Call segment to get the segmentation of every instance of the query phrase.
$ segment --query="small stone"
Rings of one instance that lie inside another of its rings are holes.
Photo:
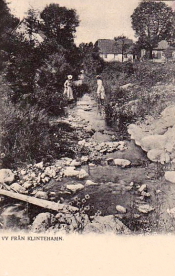
[[[140,205],[138,208],[138,211],[142,213],[145,213],[146,214],[154,210],[154,208],[148,204],[142,204],[144,205]]]
[[[35,164],[34,167],[35,167],[42,170],[44,168],[43,164],[43,160],[42,162]]]
[[[118,166],[121,166],[123,168],[127,167],[132,163],[128,160],[124,159],[114,159],[114,164]]]
[[[0,172],[0,183],[10,183],[14,181],[15,176],[13,172],[9,169],[1,169]]]
[[[70,164],[70,166],[77,167],[81,166],[81,162],[79,162],[75,160],[73,160]]]
[[[138,214],[134,214],[134,218],[136,219],[140,218],[140,215]]]
[[[87,180],[85,184],[86,186],[97,185],[99,184],[97,183],[96,183],[90,180]]]
[[[126,208],[122,206],[118,205],[116,207],[117,212],[124,214],[127,212]]]
[[[89,163],[89,167],[95,167],[95,164],[91,163]]]
[[[143,197],[150,197],[151,196],[150,193],[149,193],[142,191],[141,194]]]
[[[26,189],[24,187],[17,183],[12,183],[14,184],[10,185],[10,188],[16,192],[19,193],[23,193],[23,194],[27,193]]]
[[[75,167],[66,167],[64,171],[64,176],[69,177],[79,176],[79,171],[77,171],[76,172]]]
[[[83,179],[89,176],[89,174],[83,169],[82,168],[79,172],[78,178],[81,179]]]
[[[88,156],[82,156],[81,159],[82,162],[84,163],[88,162],[89,158]]]
[[[27,173],[26,170],[21,170],[20,174],[21,172],[21,175],[25,175]]]
[[[141,186],[138,190],[141,194],[142,192],[147,190],[147,186],[148,185],[145,184],[141,185]]]
[[[48,199],[48,195],[47,192],[42,191],[38,191],[35,193],[35,197],[38,198],[47,200]]]
[[[26,189],[28,189],[32,187],[33,185],[33,183],[28,181],[24,182],[24,184],[22,186]]]
[[[84,185],[80,184],[75,184],[71,185],[68,185],[65,187],[73,192],[76,192],[80,190],[84,189]]]

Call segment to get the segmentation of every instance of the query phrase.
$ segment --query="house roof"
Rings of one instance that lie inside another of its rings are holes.
[[[120,41],[120,40],[116,42],[115,40],[109,39],[100,39],[96,42],[98,42],[98,46],[101,53],[110,54],[121,54],[122,52],[122,41]],[[130,52],[132,47],[132,43],[133,43],[131,39],[127,39],[126,37],[125,42],[126,44],[131,45],[127,51],[125,52],[129,53]]]

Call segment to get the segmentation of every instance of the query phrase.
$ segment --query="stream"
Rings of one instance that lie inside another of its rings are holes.
[[[44,186],[44,191],[59,193],[62,187],[71,184],[80,183],[84,185],[84,189],[73,194],[68,194],[63,196],[63,200],[67,203],[76,197],[83,198],[89,194],[88,204],[90,207],[89,215],[93,215],[98,212],[103,216],[112,214],[119,218],[130,230],[137,233],[162,232],[170,232],[174,230],[173,222],[171,218],[167,213],[167,209],[175,207],[175,189],[172,183],[167,183],[158,171],[162,169],[156,163],[152,163],[148,160],[144,151],[132,141],[124,141],[128,149],[120,151],[116,151],[104,154],[101,160],[100,164],[86,164],[81,166],[89,175],[88,179],[98,184],[96,185],[85,186],[86,180],[76,180],[70,177],[64,177],[60,183],[53,179]],[[78,100],[74,107],[69,109],[69,115],[80,118],[88,123],[93,129],[94,133],[91,138],[94,142],[100,143],[113,141],[115,136],[115,141],[118,141],[116,131],[114,127],[109,127],[106,123],[104,114],[100,112],[95,100],[91,95],[85,94],[82,98]],[[14,203],[4,209],[7,217],[9,212],[19,214],[23,217],[24,223],[28,224],[29,222],[25,212],[26,208],[20,208],[24,205]],[[117,158],[130,160],[131,166],[124,168],[106,162],[105,160],[117,159]],[[155,210],[145,213],[138,211],[138,206],[150,205]],[[140,194],[139,188],[146,183],[148,195],[145,197]],[[127,209],[127,213],[120,213],[116,211],[117,204]],[[19,223],[18,219],[11,221],[6,221],[6,226],[13,225],[13,227]]]

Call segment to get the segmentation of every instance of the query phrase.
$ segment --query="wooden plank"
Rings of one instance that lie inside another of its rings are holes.
[[[58,203],[33,197],[25,195],[18,193],[13,192],[0,189],[0,195],[1,195],[9,197],[22,201],[47,209],[55,211],[60,211],[66,213],[68,213],[72,211],[74,212],[78,211],[78,208],[68,205]]]

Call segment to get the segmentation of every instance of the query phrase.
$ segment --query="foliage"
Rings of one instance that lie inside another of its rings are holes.
[[[124,54],[126,54],[133,44],[133,42],[130,38],[129,40],[126,36],[117,36],[119,37],[115,37],[114,40],[116,41],[115,45],[117,49],[121,52],[122,56],[122,63],[124,60]]]
[[[38,162],[42,160],[49,161],[64,155],[72,157],[74,153],[73,148],[73,143],[72,141],[76,139],[76,135],[70,130],[65,126],[51,126],[49,122],[49,118],[44,110],[38,110],[38,108],[34,107],[27,106],[25,110],[22,110],[18,108],[13,106],[9,103],[5,103],[5,109],[3,119],[1,123],[1,153],[4,153],[3,165],[8,167],[13,166],[17,167],[19,163],[24,162]]]
[[[139,42],[144,48],[149,50],[150,52],[150,58],[152,58],[152,49],[157,46],[160,41],[165,39],[166,40],[170,39],[173,33],[174,25],[173,26],[174,19],[174,15],[172,9],[162,2],[154,2],[150,1],[152,2],[141,2],[138,7],[134,10],[134,12],[131,17],[132,21],[132,26],[135,31],[138,38],[139,38]]]
[[[80,53],[80,57],[82,61],[82,67],[85,71],[86,75],[90,78],[95,76],[96,75],[101,73],[103,69],[104,63],[102,59],[100,58],[98,48],[96,44],[94,46],[92,42],[88,43],[81,43],[79,46]]]
[[[76,27],[78,27],[79,23],[78,17],[75,10],[71,9],[68,9],[64,7],[61,7],[57,4],[49,4],[51,5],[45,7],[45,9],[41,12],[40,16],[44,23],[43,24],[42,29],[47,38],[52,39],[56,39],[57,43],[61,45],[66,49],[67,49],[73,44],[74,40],[74,35],[76,31]]]

